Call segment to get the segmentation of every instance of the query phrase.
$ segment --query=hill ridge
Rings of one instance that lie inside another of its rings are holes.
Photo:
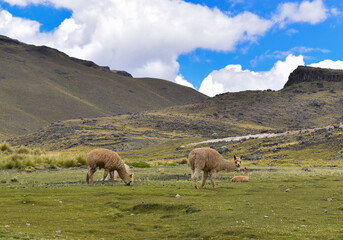
[[[45,46],[39,46],[31,45],[0,35],[0,112],[0,137],[5,136],[9,137],[28,133],[38,129],[52,122],[83,117],[88,118],[110,116],[132,112],[136,112],[162,108],[175,105],[196,103],[208,97],[193,89],[165,80],[150,78],[133,78],[128,72],[112,70],[108,67],[99,66],[91,61],[74,58],[58,50]]]
[[[323,68],[304,66],[298,66],[290,75],[288,79],[288,80],[284,86],[284,88],[288,87],[292,85],[307,82],[318,82],[322,81],[333,82],[343,82],[343,70],[339,70],[333,69]]]

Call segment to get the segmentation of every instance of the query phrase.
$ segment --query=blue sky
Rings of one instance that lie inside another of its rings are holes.
[[[53,47],[65,52],[71,56],[91,60],[100,65],[109,66],[113,69],[125,70],[137,77],[145,76],[162,78],[192,87],[210,96],[224,92],[232,92],[246,90],[281,89],[290,73],[299,65],[309,65],[343,69],[343,50],[341,46],[343,41],[343,1],[335,0],[290,0],[286,1],[270,0],[259,1],[253,0],[108,0],[101,1],[88,0],[86,5],[84,0],[0,0],[0,34],[9,36],[28,43]]]

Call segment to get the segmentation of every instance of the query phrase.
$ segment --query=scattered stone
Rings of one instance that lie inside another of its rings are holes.
[[[177,193],[175,197],[178,198],[180,198],[182,196],[178,194]]]
[[[132,213],[131,212],[130,216],[134,216],[136,214]]]
[[[270,216],[265,215],[264,218],[268,218]]]
[[[3,226],[6,228],[10,228],[10,226],[8,225]]]
[[[28,227],[32,225],[30,223],[26,223],[26,227],[27,225]]]
[[[217,133],[213,133],[212,136],[212,138],[218,138],[218,134]]]
[[[312,106],[317,107],[321,107],[321,106],[326,104],[324,103],[323,103],[318,100],[313,100],[312,103],[311,101],[309,105]]]
[[[275,153],[280,151],[281,149],[281,147],[277,147],[273,149],[274,154]]]
[[[17,182],[19,181],[15,178],[13,178],[12,177],[11,182]]]
[[[329,212],[325,209],[324,212],[325,213]]]
[[[301,228],[306,228],[306,225],[301,225]]]
[[[322,82],[318,82],[317,85],[318,88],[324,88],[324,84]]]
[[[222,154],[230,151],[228,147],[224,146],[221,147],[216,149],[220,154]]]
[[[54,233],[59,234],[63,233],[62,232],[61,230],[58,230]]]
[[[307,168],[308,167],[304,167],[300,170],[304,171],[311,172],[311,169]]]
[[[286,192],[290,192],[291,190],[289,188],[284,191]]]
[[[60,201],[58,202],[61,204],[64,202]]]
[[[327,200],[328,202],[332,202],[334,200],[332,198],[328,198]]]

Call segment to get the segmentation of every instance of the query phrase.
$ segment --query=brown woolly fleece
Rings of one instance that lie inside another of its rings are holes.
[[[102,181],[102,185],[109,172],[113,184],[114,182],[114,171],[116,170],[123,181],[128,185],[133,181],[133,174],[127,171],[124,163],[117,153],[107,149],[99,148],[100,149],[95,149],[88,153],[87,158],[87,163],[89,167],[89,170],[87,174],[86,180],[89,185],[89,178],[93,184],[93,176],[96,171],[97,166],[99,169],[104,168],[104,175]]]
[[[236,176],[231,179],[232,182],[247,182],[249,181],[248,170],[247,168],[244,168],[245,176]]]
[[[202,188],[210,172],[211,176],[211,180],[213,188],[215,188],[215,182],[216,172],[220,171],[225,170],[229,172],[231,171],[235,171],[239,169],[242,163],[240,158],[235,156],[233,160],[229,161],[225,160],[222,155],[218,153],[215,149],[209,148],[198,148],[191,151],[188,158],[189,160],[189,164],[191,168],[192,172],[192,178],[195,188],[197,188],[197,182],[200,172],[203,171],[202,184]]]

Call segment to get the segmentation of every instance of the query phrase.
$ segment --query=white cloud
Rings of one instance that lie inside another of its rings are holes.
[[[328,60],[324,60],[318,63],[314,63],[309,65],[309,66],[314,67],[326,68],[335,69],[339,69],[337,70],[343,69],[343,61],[337,60],[339,61]]]
[[[214,71],[208,76],[204,79],[200,87],[199,91],[207,95],[212,97],[218,94],[226,92],[235,92],[247,90],[264,90],[269,89],[278,90],[282,88],[287,81],[290,73],[294,70],[300,65],[304,65],[303,55],[295,56],[290,54],[284,61],[280,61],[276,62],[272,69],[268,71],[262,72],[256,72],[248,70],[242,70],[242,65],[229,65],[222,69]]]
[[[33,44],[42,44],[59,49],[74,57],[91,60],[100,65],[106,65],[114,69],[124,69],[138,77],[150,76],[173,80],[178,75],[179,69],[177,58],[180,54],[189,52],[198,48],[208,49],[218,51],[233,51],[239,42],[253,40],[267,32],[273,24],[271,20],[267,20],[249,12],[244,12],[232,17],[225,14],[216,8],[212,9],[205,6],[188,3],[180,0],[106,0],[102,1],[90,0],[86,3],[82,0],[5,0],[10,3],[24,6],[31,3],[51,4],[57,7],[64,7],[72,10],[72,16],[64,21],[55,31],[47,34],[38,33],[39,23],[30,21],[24,21],[20,24],[15,23],[18,19],[12,17],[13,21],[6,22],[6,26],[0,27],[0,33]],[[23,27],[33,35],[15,33],[13,29]]]
[[[32,41],[39,32],[40,25],[38,22],[24,19],[20,18],[14,17],[8,11],[0,9],[0,33],[6,33],[3,35],[11,36],[9,37],[20,39],[25,39],[29,41]]]
[[[289,2],[279,5],[277,13],[272,19],[265,19],[250,12],[243,12],[234,16],[226,14],[216,8],[212,9],[198,4],[188,3],[182,0],[88,0],[86,5],[84,0],[4,0],[10,4],[24,6],[31,4],[50,4],[58,8],[63,7],[72,10],[72,16],[64,21],[55,31],[47,33],[39,33],[39,22],[13,17],[9,12],[0,9],[0,34],[8,36],[31,44],[46,45],[60,50],[72,56],[93,61],[100,65],[109,66],[113,69],[123,69],[138,77],[154,77],[166,79],[190,86],[188,82],[180,75],[177,59],[180,54],[187,53],[199,48],[217,51],[234,51],[237,44],[246,41],[255,41],[258,37],[263,36],[275,23],[284,26],[289,23],[302,22],[315,24],[325,20],[330,12],[334,14],[337,10],[327,10],[322,0],[304,1],[300,3]],[[268,72],[255,72],[243,69],[238,65],[229,65],[224,69],[212,72],[202,83],[200,91],[213,95],[226,91],[238,91],[248,89],[276,89],[281,87],[287,79],[289,72],[294,66],[291,61],[300,65],[303,60],[302,56],[296,57],[290,52],[280,52],[283,58],[289,55],[284,62],[279,62]],[[231,3],[242,3],[242,0],[232,0]],[[294,34],[298,30],[290,30],[288,34]],[[299,49],[306,52],[308,49]]]
[[[294,2],[289,2],[279,5],[278,9],[278,13],[275,17],[275,21],[280,23],[282,27],[288,23],[303,22],[305,23],[316,24],[325,20],[328,16],[328,11],[324,5],[322,0],[314,0],[312,1],[304,1],[300,3]]]
[[[175,82],[180,85],[181,85],[195,89],[194,85],[189,82],[186,80],[184,78],[180,73],[175,79]]]

